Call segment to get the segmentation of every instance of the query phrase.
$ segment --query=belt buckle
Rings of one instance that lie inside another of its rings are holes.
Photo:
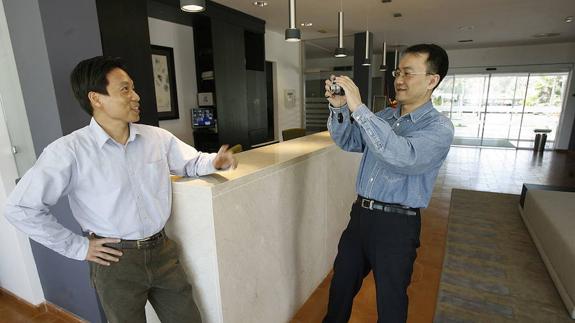
[[[373,205],[374,201],[373,200],[363,199],[362,199],[361,203],[361,207],[371,210],[373,210]],[[364,202],[368,202],[366,207],[366,203]]]

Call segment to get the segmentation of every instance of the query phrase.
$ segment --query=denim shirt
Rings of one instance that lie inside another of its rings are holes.
[[[332,138],[339,147],[346,151],[363,153],[356,182],[356,192],[364,197],[388,203],[395,203],[414,208],[427,207],[432,194],[434,183],[440,168],[447,155],[454,136],[454,128],[450,120],[435,109],[429,101],[412,112],[400,117],[401,106],[395,109],[387,108],[375,114],[363,104],[350,116],[350,111],[346,105],[340,108],[330,107],[330,115],[327,122],[327,126]],[[337,120],[340,112],[343,117],[342,123]]]

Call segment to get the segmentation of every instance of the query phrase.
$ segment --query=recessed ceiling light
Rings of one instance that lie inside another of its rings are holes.
[[[569,16],[567,17],[566,17],[564,21],[567,23],[569,23],[573,22],[573,16]]]
[[[474,26],[470,25],[468,26],[462,26],[457,29],[460,31],[470,31],[474,29]]]
[[[313,23],[311,22],[305,22],[301,23],[301,26],[306,27],[314,26],[313,25]]]
[[[458,40],[458,42],[462,43],[473,42],[473,40],[471,39],[466,39],[464,40]]]
[[[392,2],[392,0],[381,0],[382,3],[388,3]]]
[[[561,34],[559,33],[539,33],[541,34],[536,34],[531,37],[538,38],[546,38],[558,36]]]
[[[269,4],[265,1],[256,1],[252,3],[254,4],[253,5],[260,7],[264,7],[268,5]]]
[[[393,17],[398,18],[398,17],[402,17],[402,14],[400,13],[395,13],[394,12]]]

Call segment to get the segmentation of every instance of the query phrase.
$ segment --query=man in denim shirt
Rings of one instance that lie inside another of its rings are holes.
[[[350,78],[333,76],[325,82],[326,96],[330,104],[330,116],[327,123],[330,134],[337,145],[347,151],[363,153],[356,184],[358,199],[352,206],[350,222],[340,238],[330,289],[328,310],[324,322],[347,322],[350,316],[354,297],[360,289],[364,277],[372,270],[376,285],[378,322],[394,323],[407,321],[408,298],[407,292],[419,243],[420,227],[420,209],[428,206],[437,174],[448,153],[454,134],[453,126],[450,120],[435,109],[430,99],[433,91],[447,74],[448,66],[448,56],[444,49],[434,44],[420,44],[406,49],[399,63],[399,68],[394,71],[397,108],[388,108],[375,114],[362,103],[359,90]],[[332,83],[336,83],[346,92],[342,95],[335,95],[331,90]]]

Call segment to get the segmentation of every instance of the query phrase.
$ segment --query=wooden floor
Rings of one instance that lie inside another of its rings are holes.
[[[0,323],[80,323],[84,321],[53,305],[48,305],[45,303],[35,307],[28,303],[16,297],[12,294],[1,289],[0,290]]]
[[[415,265],[411,284],[408,291],[410,297],[409,322],[426,323],[432,322],[441,272],[445,241],[448,212],[452,188],[460,188],[496,192],[519,194],[523,183],[547,184],[571,186],[575,186],[575,153],[546,152],[542,155],[533,155],[531,151],[453,147],[439,174],[430,205],[423,213],[422,222],[421,245]],[[37,309],[32,310],[0,293],[0,323],[28,322],[41,323],[54,323],[71,322],[60,315]],[[375,302],[375,291],[373,278],[369,275],[365,280],[362,288],[355,300],[350,322],[359,323],[377,322],[377,316]],[[321,321],[326,309],[330,277],[329,275],[315,291],[294,317],[292,322],[297,323],[308,322],[313,323]]]
[[[435,307],[445,246],[448,214],[452,188],[459,188],[495,192],[520,194],[523,183],[545,184],[567,186],[575,186],[575,152],[554,152],[550,151],[537,155],[525,150],[488,149],[459,147],[452,148],[438,176],[430,205],[422,213],[422,221],[421,244],[415,264],[411,284],[408,290],[410,301],[408,323],[432,323]],[[312,323],[321,322],[326,310],[331,275],[328,275],[294,317],[292,323]],[[371,273],[364,281],[362,288],[355,298],[350,322],[357,323],[377,322],[374,281]]]

